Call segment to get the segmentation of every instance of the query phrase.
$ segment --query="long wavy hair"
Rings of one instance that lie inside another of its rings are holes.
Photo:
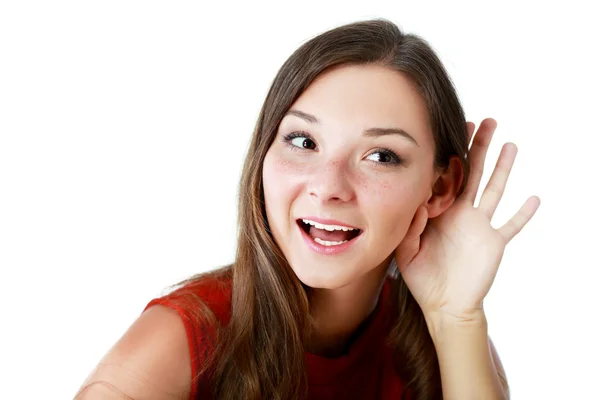
[[[305,344],[312,327],[306,288],[299,280],[276,244],[270,231],[266,214],[262,176],[263,160],[275,137],[279,124],[287,111],[314,79],[333,66],[376,64],[399,72],[409,79],[426,103],[430,126],[435,142],[434,168],[440,172],[448,168],[450,156],[458,156],[462,163],[463,181],[457,195],[461,194],[469,177],[468,140],[465,116],[454,86],[443,65],[429,44],[417,35],[402,33],[398,26],[386,19],[374,19],[347,24],[327,31],[307,41],[287,59],[276,75],[261,109],[244,164],[239,191],[237,254],[234,263],[219,270],[193,276],[179,284],[186,284],[200,281],[208,276],[225,276],[231,280],[231,315],[228,323],[221,326],[208,306],[196,297],[195,317],[202,323],[214,326],[215,344],[210,354],[205,354],[202,367],[195,379],[208,382],[214,398],[231,400],[302,399],[306,397]],[[387,340],[393,355],[396,373],[405,382],[413,400],[442,399],[441,381],[437,356],[421,310],[395,267],[390,292],[391,312],[395,322]]]

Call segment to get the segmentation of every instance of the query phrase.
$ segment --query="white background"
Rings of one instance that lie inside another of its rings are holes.
[[[598,305],[598,143],[599,77],[597,15],[584,2],[494,3],[371,1],[357,3],[320,1],[223,3],[134,1],[75,2],[5,1],[0,4],[0,281],[1,285],[0,399],[71,398],[92,368],[137,317],[150,299],[186,276],[232,262],[235,245],[237,184],[242,162],[263,99],[279,67],[296,48],[311,37],[338,25],[372,17],[388,17],[406,31],[420,35],[432,44],[454,79],[469,120],[479,123],[485,117],[494,117],[499,124],[488,157],[484,186],[504,141],[518,144],[519,153],[503,199],[492,225],[504,224],[530,195],[539,195],[543,203],[534,218],[508,247],[495,283],[485,302],[489,328],[507,372],[514,399],[598,398],[599,350]]]

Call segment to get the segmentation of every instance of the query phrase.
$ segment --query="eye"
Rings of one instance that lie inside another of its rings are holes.
[[[284,141],[294,148],[299,149],[304,149],[313,150],[316,148],[316,144],[309,134],[302,132],[295,132],[289,134],[284,137]]]
[[[291,142],[294,146],[309,149],[314,149],[316,146],[312,140],[304,137],[296,137],[291,140]]]
[[[381,165],[387,166],[391,166],[401,164],[402,160],[392,151],[388,149],[381,149],[377,151],[370,154],[367,159]]]

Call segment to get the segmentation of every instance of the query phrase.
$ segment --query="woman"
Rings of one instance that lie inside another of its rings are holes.
[[[338,399],[508,399],[508,388],[501,363],[489,338],[482,304],[496,273],[506,245],[536,212],[540,200],[533,195],[503,227],[494,230],[489,224],[501,197],[517,151],[515,144],[506,144],[478,206],[474,207],[487,149],[496,126],[494,119],[484,120],[468,149],[476,125],[467,123],[452,82],[432,49],[418,36],[402,34],[396,25],[386,20],[370,20],[342,26],[319,35],[300,47],[281,67],[263,105],[244,166],[240,189],[238,251],[233,265],[186,280],[171,294],[151,301],[141,315],[85,382],[77,398],[99,398]]]

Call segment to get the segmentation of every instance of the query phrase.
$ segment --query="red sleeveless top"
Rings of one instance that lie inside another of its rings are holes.
[[[305,352],[308,381],[308,400],[350,399],[361,400],[373,399],[382,400],[389,399],[400,400],[405,388],[403,381],[396,375],[392,362],[391,352],[384,342],[390,326],[385,307],[389,293],[389,277],[384,284],[378,303],[359,335],[354,340],[345,354],[336,358],[328,358]],[[199,326],[191,316],[190,309],[185,302],[190,302],[182,295],[193,293],[202,299],[224,326],[229,322],[231,308],[231,283],[219,281],[216,277],[207,276],[197,281],[186,285],[165,296],[153,299],[149,302],[144,311],[153,305],[160,304],[176,310],[181,317],[185,326],[190,352],[192,378],[200,369],[203,356],[207,350],[205,346],[206,327]],[[198,398],[206,399],[209,395],[197,385],[192,385],[190,400]],[[405,399],[410,399],[409,390]]]

